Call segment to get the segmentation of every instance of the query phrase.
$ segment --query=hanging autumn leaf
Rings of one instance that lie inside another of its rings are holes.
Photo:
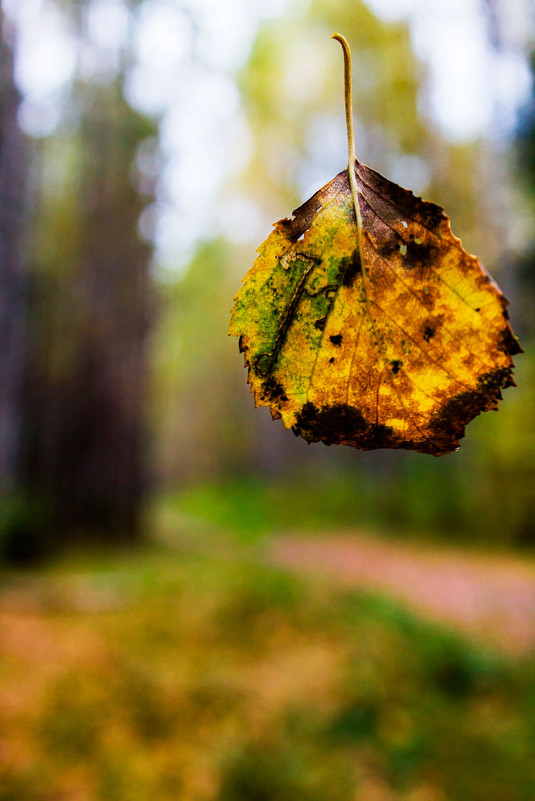
[[[502,389],[512,385],[513,355],[522,351],[508,322],[506,298],[475,256],[469,255],[451,231],[449,220],[441,207],[417,197],[356,160],[354,153],[349,46],[342,36],[334,34],[344,49],[346,109],[349,149],[349,169],[339,173],[287,219],[280,220],[259,250],[259,255],[235,300],[229,333],[238,336],[257,405],[269,406],[273,416],[307,440],[345,444],[368,450],[378,448],[404,448],[438,456],[457,449],[467,423],[481,412],[497,408]]]

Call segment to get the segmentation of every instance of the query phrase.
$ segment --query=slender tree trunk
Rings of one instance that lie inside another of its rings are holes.
[[[127,106],[119,81],[108,87],[80,87],[84,108],[79,133],[77,168],[72,210],[74,239],[62,258],[71,262],[61,267],[52,314],[63,320],[45,348],[48,366],[32,389],[28,419],[31,430],[27,468],[29,485],[39,497],[47,500],[52,512],[53,536],[59,545],[74,540],[134,541],[140,536],[140,510],[146,485],[145,408],[147,377],[147,345],[152,303],[150,272],[151,248],[138,237],[138,219],[145,203],[131,183],[132,167],[138,143],[152,131],[146,120]],[[50,312],[50,290],[45,284],[39,291],[38,318],[45,329]],[[43,357],[34,358],[34,374],[38,376]]]
[[[138,222],[144,203],[131,184],[131,169],[140,132],[136,124],[137,115],[126,107],[118,86],[108,99],[103,95],[86,116],[82,129],[83,165],[79,197],[82,226],[76,286],[83,308],[83,317],[80,321],[79,358],[72,378],[71,393],[68,402],[64,449],[58,465],[63,486],[65,524],[78,529],[93,526],[107,536],[135,538],[139,532],[139,511],[146,484],[144,418],[147,375],[146,349],[151,301],[149,273],[150,249],[137,235]]]
[[[21,437],[21,394],[24,360],[24,339],[27,293],[27,279],[24,255],[24,235],[27,218],[26,211],[26,185],[27,167],[25,138],[17,123],[17,114],[20,98],[14,82],[13,50],[0,34],[0,493],[5,494],[16,487],[20,459]],[[0,29],[4,30],[4,15],[0,8]]]

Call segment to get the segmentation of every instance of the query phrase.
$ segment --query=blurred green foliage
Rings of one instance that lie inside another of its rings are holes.
[[[287,801],[297,799],[420,799],[458,801],[529,801],[535,790],[535,765],[530,751],[535,733],[535,675],[531,659],[513,663],[421,622],[379,597],[339,591],[322,582],[299,579],[254,563],[253,552],[218,532],[210,556],[166,549],[141,552],[134,557],[86,557],[57,564],[34,576],[5,576],[0,608],[4,636],[10,644],[1,661],[0,717],[3,731],[0,799],[17,801],[62,798],[143,801],[156,798],[225,801]]]

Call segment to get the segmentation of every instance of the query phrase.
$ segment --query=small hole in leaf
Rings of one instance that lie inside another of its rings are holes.
[[[407,247],[405,244],[401,244],[403,245],[400,245],[399,250],[401,255],[404,256],[407,254]]]
[[[408,223],[404,220],[402,220],[402,224],[406,230],[408,227]]]

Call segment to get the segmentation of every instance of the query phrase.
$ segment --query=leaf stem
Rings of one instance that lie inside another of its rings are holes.
[[[362,222],[359,203],[358,202],[358,191],[355,172],[355,161],[356,161],[353,116],[352,91],[351,62],[351,54],[349,44],[343,35],[335,33],[330,37],[336,40],[342,45],[344,60],[344,85],[346,122],[348,143],[348,174],[355,210],[358,233],[360,240],[360,233],[362,229]]]
[[[345,108],[348,143],[348,165],[353,164],[355,159],[355,144],[353,118],[352,91],[351,62],[351,54],[349,44],[343,35],[334,32],[331,38],[339,41],[343,49],[344,63]]]
[[[336,39],[342,46],[344,58],[344,78],[346,122],[348,143],[348,175],[351,193],[354,207],[357,230],[357,243],[362,271],[364,292],[366,300],[366,306],[369,315],[368,292],[368,279],[362,243],[362,236],[363,224],[358,195],[358,191],[355,167],[356,160],[353,118],[351,60],[351,54],[349,44],[343,35],[334,32],[331,38]]]

